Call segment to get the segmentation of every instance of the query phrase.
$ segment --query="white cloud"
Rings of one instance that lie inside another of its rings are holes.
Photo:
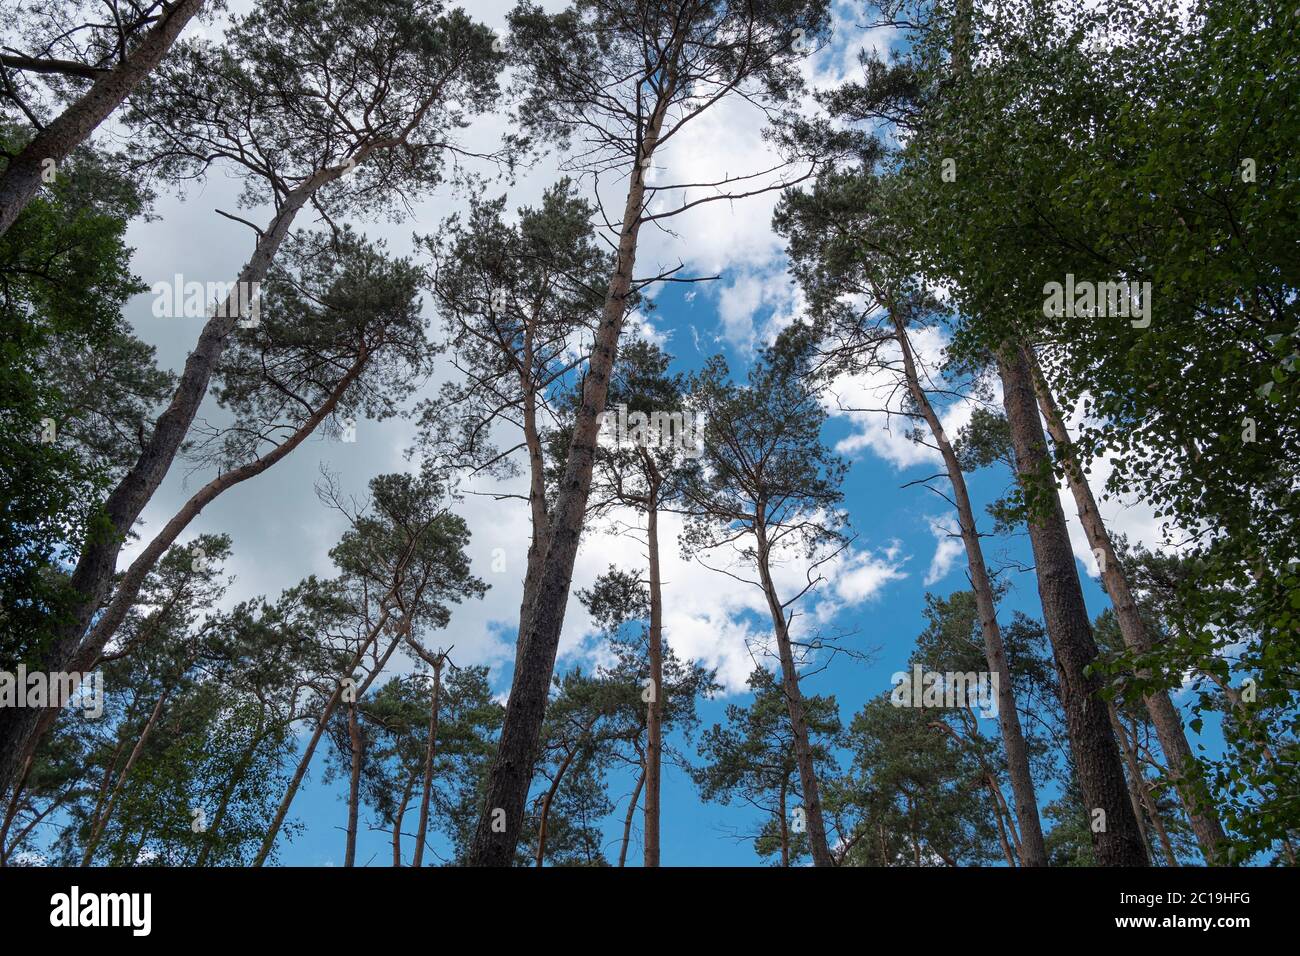
[[[964,551],[964,546],[960,537],[953,537],[959,534],[959,527],[951,517],[930,517],[929,522],[930,531],[936,539],[936,550],[924,580],[924,585],[928,587],[938,582],[947,576],[957,559]]]

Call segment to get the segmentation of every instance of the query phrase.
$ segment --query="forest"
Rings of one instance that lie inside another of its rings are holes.
[[[0,0],[0,867],[1296,867],[1300,835],[1300,8],[1273,0],[544,0]]]

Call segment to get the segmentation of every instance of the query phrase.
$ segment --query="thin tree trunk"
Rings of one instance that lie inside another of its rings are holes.
[[[1104,829],[1092,834],[1097,862],[1107,866],[1148,866],[1147,854],[1129,801],[1122,763],[1096,678],[1084,671],[1098,656],[1064,518],[1055,487],[1029,369],[1020,350],[1012,348],[997,356],[1021,489],[1029,506],[1027,519],[1045,625],[1053,647],[1060,694],[1080,786],[1091,819],[1096,810],[1104,811]]]
[[[304,777],[327,725],[343,695],[343,686],[341,682],[332,693],[317,721],[316,727],[292,777],[252,866],[256,867],[263,866],[273,847],[275,840]],[[354,656],[348,669],[349,673],[357,667],[389,618],[389,609],[385,608]],[[356,698],[360,698],[373,680],[383,669],[401,641],[394,640],[374,669],[356,690]],[[394,593],[390,589],[389,598]]]
[[[790,864],[789,833],[788,825],[787,800],[788,776],[783,776],[779,793],[779,827],[781,847],[781,864],[783,868],[788,868]]]
[[[650,617],[648,640],[648,659],[653,698],[649,703],[647,722],[647,745],[645,759],[644,864],[647,868],[660,866],[660,807],[663,699],[662,632],[663,608],[658,532],[658,487],[653,483],[649,490],[647,504]]]
[[[1033,374],[1038,404],[1055,447],[1058,461],[1065,472],[1089,546],[1099,558],[1101,577],[1112,603],[1123,640],[1129,649],[1140,654],[1148,653],[1153,646],[1131,592],[1123,565],[1117,556],[1089,485],[1080,467],[1065,423],[1032,349],[1027,346],[1023,352]],[[1158,690],[1144,696],[1144,702],[1166,758],[1166,765],[1207,864],[1214,865],[1226,838],[1217,814],[1205,795],[1197,797],[1197,783],[1202,780],[1200,766],[1190,747],[1179,712],[1166,692]]]
[[[563,620],[590,490],[600,415],[604,412],[609,385],[631,290],[637,243],[645,198],[644,168],[640,160],[633,166],[623,217],[615,270],[610,278],[600,325],[597,331],[559,492],[550,525],[550,536],[523,645],[516,667],[496,757],[489,778],[484,806],[468,855],[469,866],[510,866],[519,839]],[[651,116],[638,160],[652,157],[666,112],[666,98]],[[503,826],[496,826],[503,812]]]
[[[53,161],[55,170],[108,117],[162,60],[186,25],[203,8],[204,0],[176,0],[116,67],[99,75],[91,87],[30,141],[0,174],[0,236],[7,231],[40,188],[44,163]]]
[[[205,866],[209,858],[215,837],[227,811],[229,802],[251,764],[257,749],[268,735],[263,726],[263,721],[259,720],[259,725],[250,744],[243,752],[226,785],[223,790],[213,817],[205,831],[203,844],[194,865],[199,868]]]
[[[1140,765],[1121,724],[1114,703],[1107,701],[1107,709],[1109,718],[1124,757],[1128,772],[1128,781],[1130,802],[1144,846],[1150,851],[1151,847],[1144,820],[1143,809],[1145,802],[1141,793],[1144,777]]]
[[[537,422],[535,390],[528,373],[521,374],[521,386],[523,390],[523,420],[525,443],[528,451],[530,484],[529,497],[531,532],[517,634],[516,660],[521,659],[528,619],[535,597],[543,562],[549,543],[549,517],[547,511],[544,456]],[[532,369],[531,330],[525,344],[525,369]]]
[[[131,771],[138,759],[162,710],[171,690],[164,690],[157,701],[136,742],[101,813],[95,819],[80,866],[89,866],[122,790]]]
[[[349,747],[351,760],[348,805],[347,839],[344,866],[354,868],[359,810],[359,793],[362,759],[363,740],[358,723],[357,702],[349,702],[348,715]]]
[[[431,798],[433,773],[438,727],[442,659],[439,657],[437,665],[433,667],[434,679],[428,734],[428,742],[423,773],[422,794],[413,864],[415,868],[421,867],[426,838]]]
[[[1136,718],[1131,719],[1129,728],[1125,728],[1117,712],[1116,716],[1120,740],[1126,752],[1131,751],[1135,765],[1138,769],[1142,785],[1140,795],[1152,825],[1156,832],[1169,866],[1179,866],[1180,864],[1157,803],[1152,782],[1141,775],[1138,746],[1138,731]]]
[[[998,678],[998,720],[1019,825],[1021,865],[1028,867],[1047,866],[1047,857],[1034,784],[1029,764],[1028,752],[1015,701],[1013,682],[997,617],[992,584],[987,571],[973,509],[963,471],[940,420],[922,387],[904,321],[889,299],[890,312],[902,354],[908,387],[914,402],[922,412],[943,459],[952,490],[981,628],[987,665]]]
[[[580,744],[580,739],[566,754],[565,758],[558,769],[542,801],[540,816],[538,845],[535,856],[535,865],[539,868],[543,866],[550,808],[561,783],[563,777],[571,764]]]
[[[414,789],[417,776],[414,772],[407,777],[401,800],[396,809],[394,816],[394,824],[392,838],[393,866],[399,869],[402,865],[401,856],[401,827],[407,807]]]
[[[756,522],[755,531],[758,542],[758,566],[776,637],[783,676],[783,688],[791,723],[796,764],[799,772],[810,849],[815,867],[834,867],[827,840],[809,734],[797,670],[794,661],[784,611],[771,578],[768,563],[768,544],[762,522]]]
[[[620,868],[625,866],[626,859],[630,841],[631,829],[640,795],[647,776],[644,765],[638,777],[637,782],[631,796],[624,823],[623,834],[618,864]]]
[[[1013,868],[1017,867],[1017,858],[1012,849],[1008,836],[1003,814],[1003,808],[997,783],[991,774],[986,774],[986,781],[993,799],[993,808],[1000,841],[1008,867]]]

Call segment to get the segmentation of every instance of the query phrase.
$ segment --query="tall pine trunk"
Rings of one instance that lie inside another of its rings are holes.
[[[630,841],[632,824],[635,817],[638,801],[646,779],[646,771],[643,766],[631,796],[627,812],[625,816],[624,825],[618,864],[619,867],[625,867]]]
[[[431,799],[433,774],[438,729],[441,674],[442,662],[440,658],[437,666],[433,667],[434,678],[427,744],[423,774],[421,802],[413,864],[417,868],[421,867],[427,832]]]
[[[766,533],[760,522],[754,527],[758,540],[758,569],[772,619],[783,676],[783,690],[791,723],[796,763],[799,772],[809,845],[815,867],[831,867],[835,864],[828,845],[809,733],[797,669],[794,662],[785,613],[770,574]]]
[[[1029,367],[1019,349],[1011,347],[997,357],[1019,480],[1028,507],[1027,519],[1045,625],[1052,646],[1071,750],[1089,818],[1101,828],[1092,832],[1095,857],[1101,866],[1148,866],[1148,857],[1129,798],[1122,764],[1097,677],[1087,675],[1084,670],[1098,657],[1064,517],[1055,488]]]
[[[1122,638],[1129,649],[1140,654],[1150,652],[1152,644],[1133,597],[1123,565],[1118,559],[1089,485],[1079,466],[1065,422],[1032,350],[1026,346],[1024,353],[1033,375],[1038,403],[1076,504],[1080,521],[1092,550],[1098,558],[1102,580],[1113,605]],[[1200,779],[1199,764],[1192,752],[1179,713],[1166,692],[1158,690],[1144,696],[1144,702],[1157,734],[1167,767],[1206,862],[1214,865],[1226,838],[1217,814],[1205,795],[1198,795],[1196,785]]]
[[[547,699],[590,490],[598,434],[631,291],[645,189],[643,160],[652,157],[666,112],[666,97],[652,116],[630,179],[613,273],[610,278],[563,475],[550,524],[550,535],[521,652],[517,659],[513,681],[497,753],[490,775],[484,807],[468,855],[469,866],[510,866],[521,831]]]
[[[359,794],[363,745],[358,718],[358,708],[356,702],[350,702],[348,708],[348,725],[350,760],[347,836],[344,867],[355,867],[355,859],[359,810]]]
[[[1019,850],[1021,866],[1047,866],[1047,857],[1028,753],[1014,697],[1013,684],[997,617],[992,585],[983,556],[972,505],[962,469],[940,420],[921,385],[905,325],[891,304],[891,315],[902,353],[907,384],[913,400],[921,411],[939,448],[952,489],[981,627],[986,659],[990,672],[998,677],[998,719],[1012,790],[1016,803],[1016,817],[1021,838]]]

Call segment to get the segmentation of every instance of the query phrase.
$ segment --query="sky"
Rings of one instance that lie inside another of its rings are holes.
[[[869,659],[842,657],[804,682],[805,694],[836,695],[845,723],[865,702],[891,686],[890,675],[903,667],[920,629],[926,592],[946,595],[967,586],[959,542],[947,533],[953,518],[945,501],[912,481],[936,473],[936,453],[909,440],[901,420],[831,410],[824,437],[852,464],[842,490],[855,541],[804,605],[804,620],[849,631],[846,643]],[[800,297],[789,276],[781,239],[770,226],[776,193],[726,203],[709,203],[672,221],[672,234],[651,228],[643,233],[637,273],[645,276],[683,263],[683,275],[719,275],[717,281],[653,289],[656,309],[631,324],[674,356],[676,369],[689,372],[720,351],[739,377],[762,345],[799,315]],[[399,416],[382,422],[358,420],[355,443],[314,436],[268,472],[221,495],[180,537],[183,543],[202,533],[227,533],[234,539],[225,606],[259,595],[272,597],[310,574],[333,575],[327,552],[344,530],[342,517],[322,506],[312,491],[323,466],[338,474],[343,490],[360,497],[375,474],[412,469],[403,453],[412,443],[414,423]],[[698,708],[704,727],[720,721],[727,703],[745,703],[744,682],[753,665],[750,647],[770,629],[761,591],[681,559],[674,541],[678,518],[664,516],[665,638],[679,657],[716,668],[724,693]],[[503,695],[509,685],[529,528],[525,502],[468,495],[458,509],[470,525],[473,571],[491,587],[484,599],[456,606],[446,631],[424,636],[427,647],[453,645],[456,665],[489,664],[493,690]],[[214,208],[237,212],[238,180],[216,171],[182,193],[160,191],[153,220],[132,224],[133,269],[147,284],[181,275],[202,282],[232,280],[252,248],[250,229],[214,213]],[[680,768],[667,767],[663,783],[663,864],[752,865],[758,862],[745,834],[758,826],[758,815],[747,808],[705,803]],[[754,108],[729,103],[708,111],[656,158],[650,182],[697,182],[771,166]],[[280,839],[279,860],[289,865],[341,865],[344,851],[345,787],[321,784],[325,762],[320,753],[290,815],[304,827],[292,842]],[[833,43],[806,59],[806,76],[813,87],[830,86],[856,75],[859,48],[886,49],[897,37],[861,28],[859,5],[836,2]],[[199,318],[157,318],[147,293],[130,301],[127,314],[139,337],[156,347],[160,365],[179,371],[202,326]],[[399,254],[414,254],[413,233],[430,234],[449,213],[467,207],[466,197],[443,188],[424,198],[404,223],[352,221],[354,226]],[[627,536],[593,533],[586,537],[574,572],[574,592],[610,566],[642,567],[643,550]],[[146,542],[207,477],[177,463],[143,514],[140,539]],[[556,670],[600,659],[600,643],[580,603],[571,597]],[[550,154],[522,172],[513,184],[493,183],[488,195],[507,194],[510,208],[534,203],[560,175],[558,157]],[[1159,544],[1158,523],[1141,503],[1102,502],[1112,528],[1150,545]],[[1063,494],[1090,613],[1095,616],[1107,606],[1071,500]],[[607,856],[614,859],[633,780],[610,775]],[[1018,609],[1037,617],[1033,572],[1006,572],[1012,588],[1001,609],[1005,621]],[[992,525],[982,508],[1004,492],[1008,476],[991,469],[971,477],[971,491],[985,531]],[[1030,567],[1029,541],[1024,536],[987,540],[990,564]],[[463,136],[468,147],[491,149],[508,130],[504,114],[479,118]],[[362,825],[357,863],[388,864],[388,835]],[[501,0],[474,3],[471,15],[500,31],[510,3]],[[917,342],[921,354],[937,360],[944,342],[932,335]],[[944,413],[953,435],[970,410],[956,405]],[[864,395],[879,382],[842,382],[845,396]],[[412,388],[410,406],[437,389],[435,380]],[[143,547],[139,540],[125,550],[122,567]],[[789,567],[780,580],[790,583],[803,572]],[[1106,477],[1104,462],[1098,462],[1096,488]],[[266,210],[238,213],[259,222]],[[209,398],[199,417],[217,414]],[[670,742],[692,754],[692,745],[676,738]],[[390,674],[414,669],[404,660]]]

